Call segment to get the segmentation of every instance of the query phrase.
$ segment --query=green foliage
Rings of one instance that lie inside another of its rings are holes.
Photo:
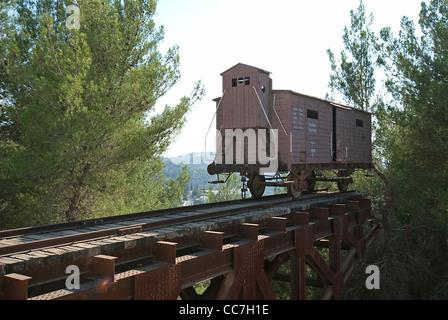
[[[171,48],[164,56],[156,48],[163,39],[163,27],[156,27],[153,20],[157,1],[134,0],[122,1],[81,0],[76,2],[80,10],[80,28],[68,29],[65,24],[68,15],[64,10],[72,1],[25,0],[14,3],[15,18],[2,31],[0,38],[5,44],[5,50],[1,52],[4,67],[0,71],[6,76],[1,84],[2,106],[0,115],[7,120],[0,123],[1,142],[0,147],[0,195],[5,207],[0,220],[0,225],[4,227],[31,225],[84,218],[96,215],[108,215],[175,205],[182,194],[185,182],[167,180],[161,175],[162,163],[159,158],[185,123],[185,117],[194,102],[202,96],[201,86],[196,87],[190,97],[182,97],[176,107],[167,106],[159,115],[154,112],[155,103],[180,79],[178,47]],[[181,179],[187,177],[184,171]]]
[[[208,188],[209,184],[215,177],[208,175],[207,168],[208,164],[203,162],[199,163],[199,161],[191,161],[193,154],[181,156],[190,162],[187,166],[188,173],[190,177],[189,187],[192,189],[197,188]],[[184,166],[184,164],[182,163],[177,164],[177,162],[170,159],[164,159],[165,167],[163,172],[166,177],[174,179],[178,177],[179,174]],[[196,153],[195,156],[199,156]]]
[[[412,297],[425,298],[436,298],[443,294],[435,291],[437,282],[444,281],[448,278],[446,261],[448,232],[446,176],[448,178],[448,114],[446,106],[448,91],[448,13],[446,1],[432,1],[422,4],[419,23],[422,36],[418,38],[414,23],[406,18],[402,19],[400,35],[395,39],[389,29],[383,29],[381,33],[384,43],[384,65],[388,73],[388,89],[392,94],[394,100],[389,103],[388,108],[393,124],[389,130],[389,143],[386,147],[389,156],[388,171],[396,195],[394,203],[394,211],[398,223],[402,224],[412,238],[409,242],[414,244],[409,251],[414,251],[414,267],[422,272],[418,282],[422,287],[421,292],[417,292],[417,284],[409,279],[402,279],[402,285],[412,291]],[[425,287],[423,283],[433,284],[432,288]]]
[[[386,44],[384,54],[390,57],[386,66],[389,73],[398,75],[388,82],[388,87],[396,99],[388,106],[391,110],[390,115],[394,122],[395,135],[391,135],[389,152],[391,161],[391,169],[395,176],[405,180],[396,183],[396,187],[413,197],[418,198],[419,206],[426,212],[443,202],[447,195],[447,191],[445,185],[448,172],[448,114],[446,106],[448,95],[448,28],[446,3],[442,1],[431,1],[430,4],[422,3],[422,9],[420,13],[420,25],[423,36],[419,39],[415,34],[415,25],[405,17],[402,22],[402,30],[398,38],[394,39],[388,29],[382,30],[382,36]]]
[[[232,173],[226,183],[221,184],[220,183],[216,189],[213,189],[212,186],[209,186],[207,194],[208,198],[208,203],[235,200],[241,198],[241,191],[242,185],[238,174]],[[220,178],[225,179],[228,177],[225,175],[221,175]]]
[[[344,27],[344,32],[342,37],[345,49],[341,53],[341,60],[337,61],[333,52],[329,48],[327,51],[331,64],[331,68],[333,72],[330,76],[329,86],[333,95],[336,90],[342,94],[344,99],[348,104],[366,111],[371,111],[371,99],[375,92],[375,88],[376,80],[374,76],[376,61],[376,49],[378,40],[374,33],[371,29],[373,21],[373,15],[366,17],[365,7],[360,0],[360,4],[356,12],[350,10],[351,22],[351,28]],[[334,99],[334,97],[330,96],[328,97]]]
[[[421,36],[417,36],[417,29],[412,21],[404,16],[398,37],[394,37],[390,28],[381,29],[382,43],[375,46],[378,51],[378,61],[384,69],[387,77],[386,86],[391,98],[377,102],[374,109],[377,122],[375,133],[375,144],[376,156],[382,163],[380,170],[384,172],[393,195],[391,202],[388,189],[379,184],[377,178],[373,179],[371,185],[358,182],[358,186],[372,194],[375,208],[383,217],[387,216],[387,222],[357,271],[350,289],[346,290],[345,298],[382,299],[445,299],[448,295],[448,267],[446,258],[448,237],[447,198],[446,179],[448,175],[448,114],[446,106],[448,90],[448,10],[445,1],[434,0],[422,3],[419,21]],[[370,291],[359,285],[365,281],[364,269],[370,264],[378,264],[381,272],[381,291]]]

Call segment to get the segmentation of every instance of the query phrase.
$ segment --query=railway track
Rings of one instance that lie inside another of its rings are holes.
[[[298,203],[336,195],[340,193],[317,193],[315,194],[305,194],[299,199],[293,199],[287,195],[280,195],[268,196],[261,199],[248,199],[198,205],[138,213],[72,222],[25,228],[0,231],[0,257],[27,252],[31,250],[62,246],[87,241],[102,239],[113,236],[121,236],[163,228],[184,223],[193,223],[220,217],[224,217],[243,212],[269,208],[294,203]]]
[[[349,276],[356,259],[360,258],[379,227],[371,213],[371,202],[361,194],[354,192],[304,194],[299,200],[283,195],[269,196],[257,200],[247,199],[154,211],[28,228],[0,231],[0,299],[16,300],[27,299],[37,300],[70,299],[165,299],[195,299],[194,285],[208,279],[213,279],[205,299],[237,299],[242,294],[243,298],[254,299],[259,294],[270,299],[274,297],[269,280],[291,281],[293,299],[303,299],[306,294],[305,287],[309,285],[324,287],[324,297],[338,297],[345,279]],[[72,290],[67,287],[68,274],[67,268],[78,267],[79,288]],[[286,277],[277,273],[277,269],[290,258],[293,275]],[[326,247],[330,258],[328,263],[314,247]],[[315,271],[313,278],[305,279],[305,263]]]

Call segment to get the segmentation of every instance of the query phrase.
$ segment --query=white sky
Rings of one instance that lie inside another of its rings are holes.
[[[331,72],[327,51],[330,47],[338,58],[343,47],[341,37],[345,26],[350,26],[350,10],[357,10],[360,0],[323,0],[317,1],[285,0],[159,0],[155,20],[157,25],[165,25],[165,39],[159,48],[162,53],[174,45],[179,45],[181,63],[180,68],[182,79],[156,104],[159,109],[166,104],[175,106],[182,96],[188,96],[199,79],[205,87],[206,94],[203,100],[195,104],[188,116],[188,122],[176,140],[165,155],[169,157],[194,152],[214,151],[213,144],[215,125],[213,123],[205,151],[205,136],[213,118],[216,106],[212,99],[220,97],[222,93],[221,73],[239,62],[255,66],[270,71],[274,89],[287,89],[314,96],[324,98],[328,88],[329,76]],[[422,0],[363,0],[367,14],[374,13],[374,29],[379,37],[379,30],[384,27],[392,27],[394,34],[398,34],[401,19],[404,15],[417,22]]]

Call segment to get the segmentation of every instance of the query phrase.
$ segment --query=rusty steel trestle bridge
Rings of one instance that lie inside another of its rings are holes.
[[[373,215],[370,200],[355,192],[306,194],[296,201],[286,195],[266,197],[256,201],[250,199],[164,210],[40,227],[0,231],[0,299],[21,300],[97,300],[101,299],[170,300],[235,300],[276,299],[276,293],[271,284],[274,280],[289,283],[291,300],[306,299],[308,286],[322,288],[322,299],[338,299],[357,259],[361,258],[380,226]],[[68,290],[66,284],[68,275],[66,271],[69,266],[76,266],[80,273],[79,288]],[[207,289],[200,295],[195,289],[195,285],[209,280]],[[286,273],[279,269],[287,263],[290,271]]]

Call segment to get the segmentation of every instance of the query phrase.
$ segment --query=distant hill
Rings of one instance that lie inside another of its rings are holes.
[[[176,179],[184,166],[187,165],[188,173],[190,174],[191,178],[189,183],[190,189],[199,188],[203,187],[208,188],[209,184],[209,181],[213,181],[215,177],[208,174],[207,169],[208,164],[212,163],[215,155],[214,153],[208,153],[206,154],[198,152],[194,152],[176,157],[168,158],[164,158],[165,168],[162,170],[166,177]]]
[[[166,177],[174,179],[177,179],[184,165],[186,165],[191,178],[188,187],[189,190],[193,190],[198,188],[202,189],[203,188],[207,189],[210,186],[216,189],[217,185],[211,185],[209,182],[216,180],[216,176],[212,176],[207,173],[207,165],[213,162],[215,154],[213,153],[208,153],[206,158],[203,153],[195,152],[172,158],[165,158],[164,161],[166,167],[162,170]],[[274,194],[274,188],[267,188],[264,195],[270,195]]]

